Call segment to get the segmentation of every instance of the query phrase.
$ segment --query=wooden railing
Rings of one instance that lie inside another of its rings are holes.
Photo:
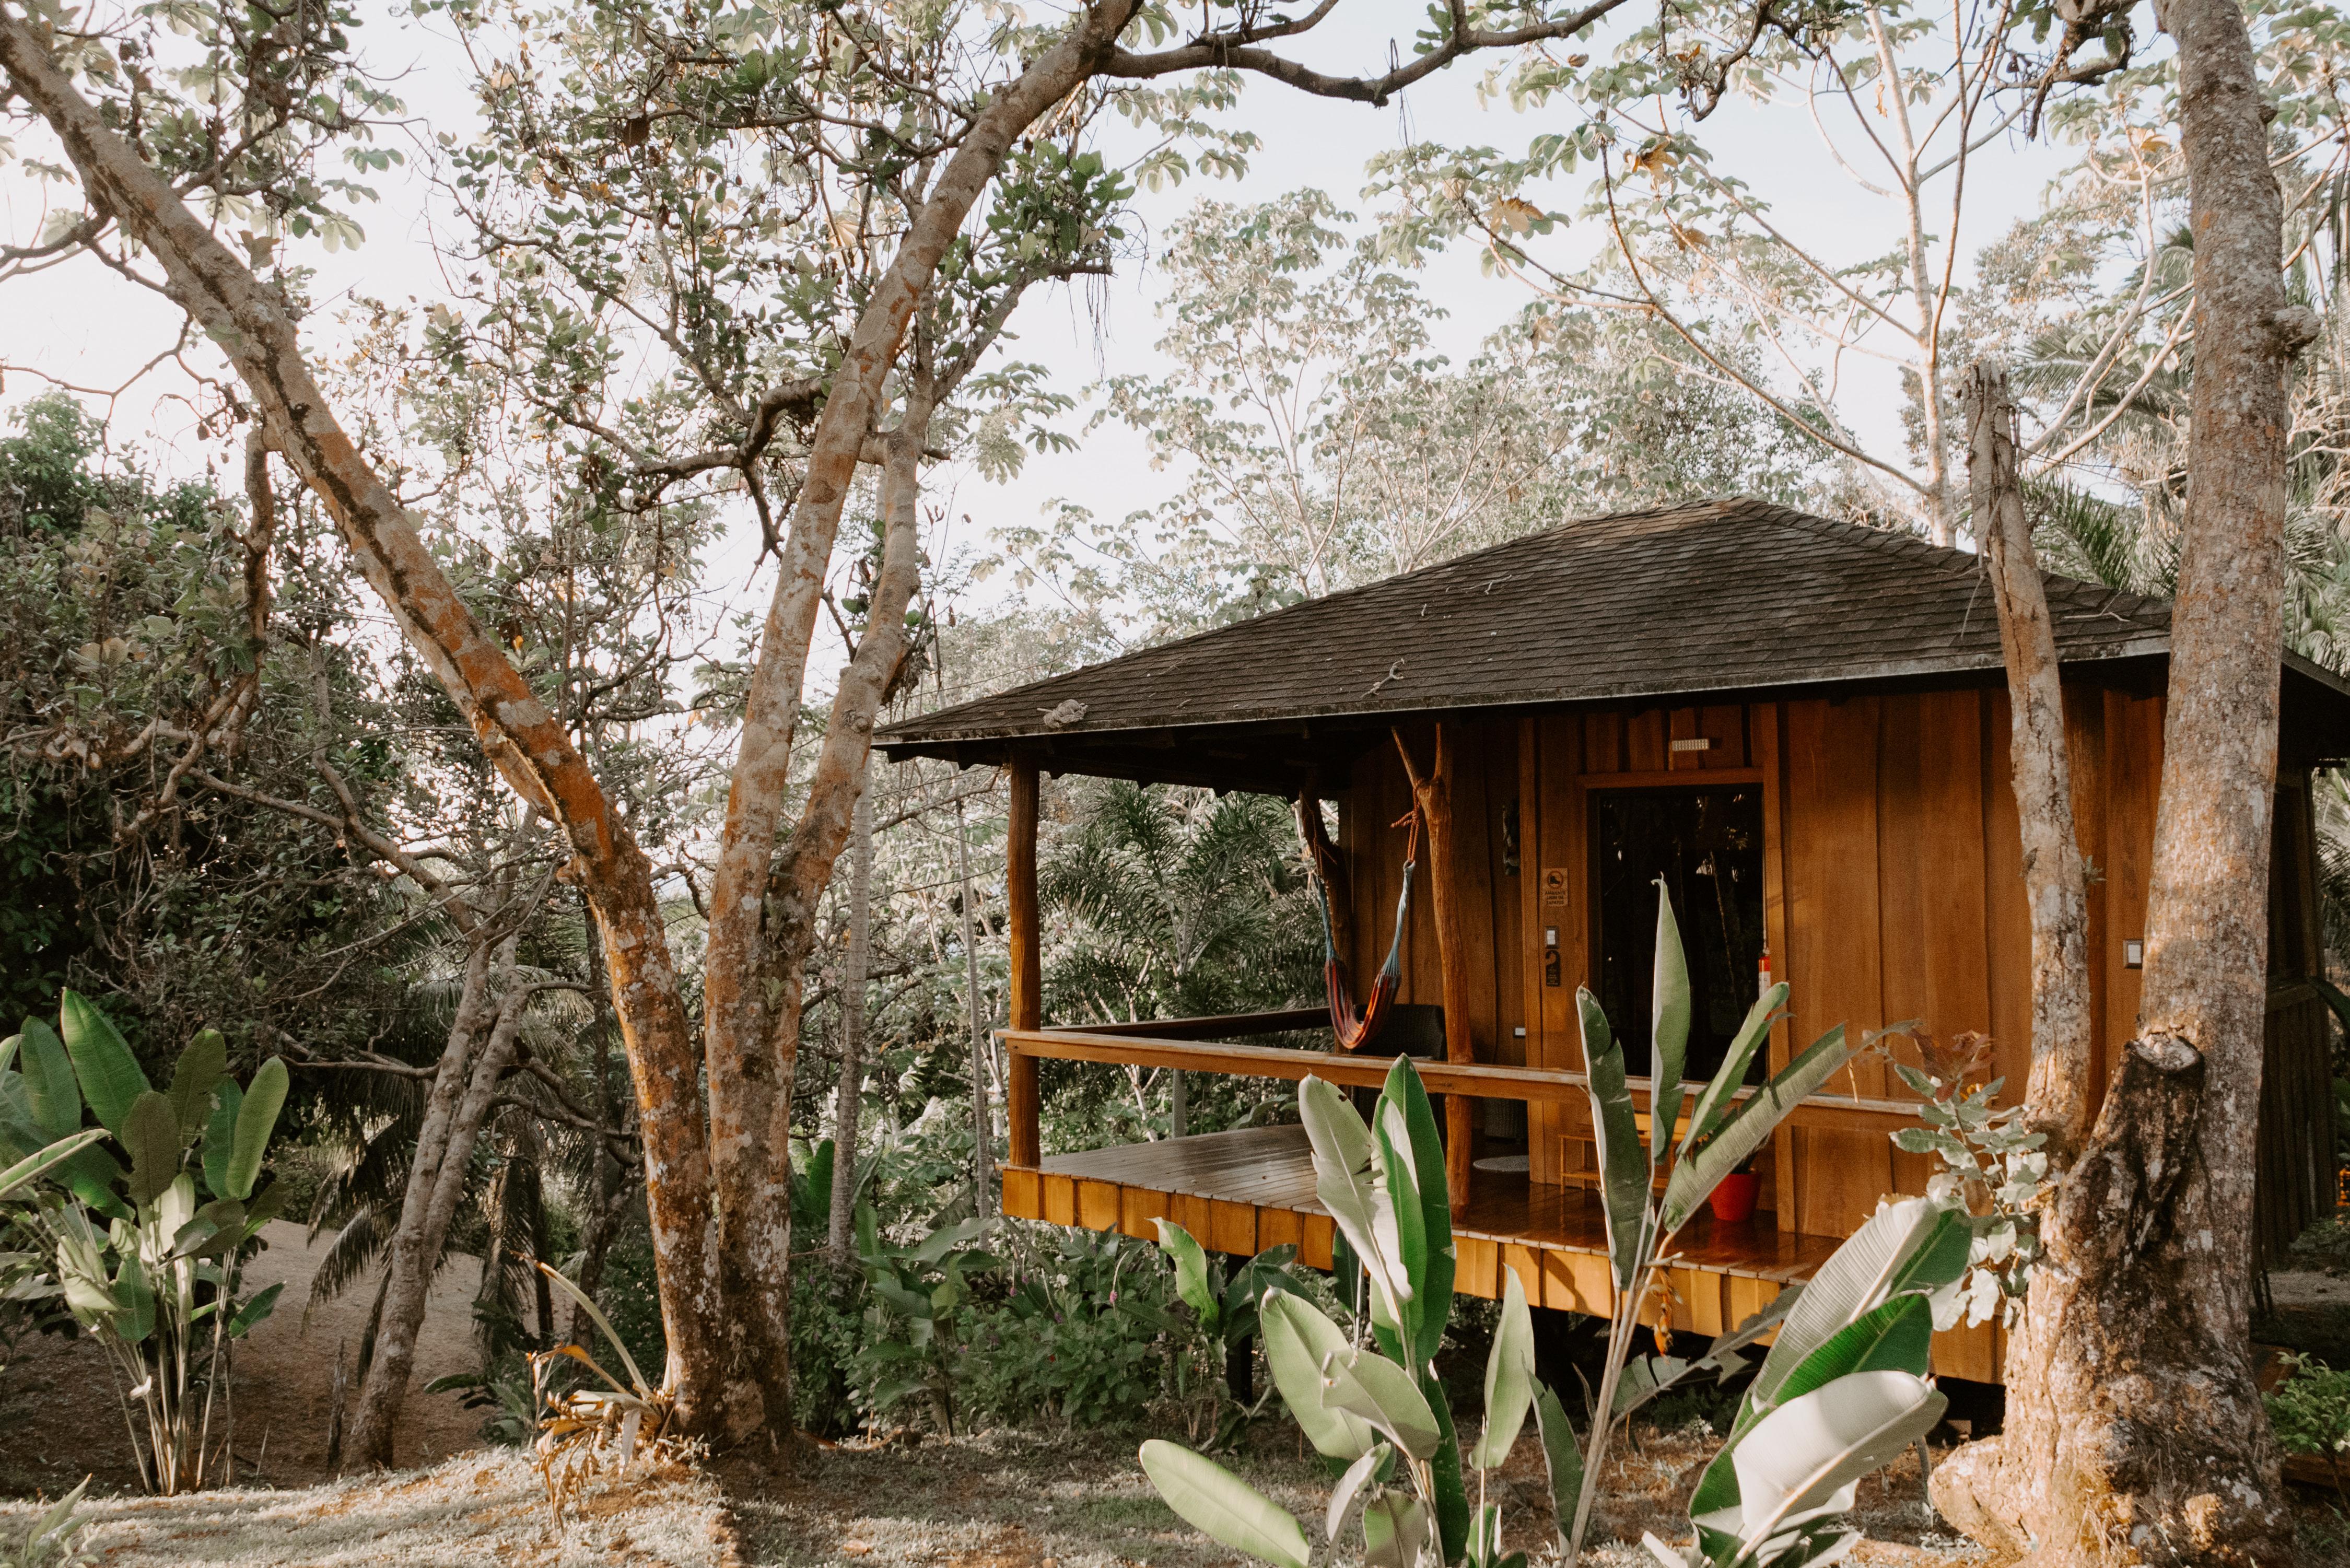
[[[1313,1075],[1344,1087],[1379,1087],[1392,1066],[1391,1059],[1205,1040],[1200,1037],[1204,1025],[1256,1025],[1264,1019],[1300,1020],[1229,1029],[1229,1033],[1270,1033],[1326,1024],[1326,1014],[1314,1009],[1296,1012],[1069,1028],[1005,1030],[999,1033],[1014,1063],[1045,1059],[1103,1063],[1295,1081]],[[1414,1059],[1420,1078],[1431,1094],[1529,1102],[1586,1104],[1587,1077],[1582,1073],[1499,1064]],[[1826,1130],[1886,1132],[1918,1122],[1917,1103],[1817,1094],[1795,1106],[1781,1125]],[[1024,1115],[1015,1104],[1010,1127],[1010,1164],[1033,1168],[1041,1162],[1041,1137],[1036,1107],[1032,1099]],[[1645,1077],[1629,1079],[1636,1109],[1648,1110],[1651,1086]],[[1752,1096],[1752,1088],[1738,1091],[1740,1100]]]

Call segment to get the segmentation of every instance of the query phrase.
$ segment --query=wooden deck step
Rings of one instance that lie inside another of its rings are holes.
[[[1156,1240],[1155,1218],[1180,1223],[1211,1251],[1243,1256],[1282,1243],[1297,1245],[1300,1262],[1320,1270],[1331,1267],[1335,1225],[1315,1196],[1310,1149],[1303,1127],[1279,1125],[1048,1157],[1039,1167],[1004,1167],[1002,1207],[1007,1215]],[[1457,1290],[1492,1299],[1501,1294],[1503,1268],[1517,1273],[1531,1303],[1604,1316],[1611,1313],[1604,1210],[1597,1195],[1586,1189],[1531,1184],[1525,1177],[1485,1173],[1466,1210],[1454,1217]],[[1765,1304],[1789,1283],[1806,1278],[1835,1250],[1839,1239],[1780,1231],[1767,1214],[1731,1226],[1707,1214],[1684,1228],[1672,1247],[1670,1325],[1677,1330],[1719,1334]],[[1995,1382],[2004,1345],[1994,1324],[1936,1335],[1935,1369],[1947,1375]]]

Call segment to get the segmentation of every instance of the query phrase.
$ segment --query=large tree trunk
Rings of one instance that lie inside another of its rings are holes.
[[[807,950],[790,924],[806,914],[764,907],[782,883],[790,897],[813,903],[845,841],[851,792],[837,790],[820,812],[813,796],[780,867],[775,864],[806,663],[842,508],[909,326],[947,250],[1018,137],[1106,63],[1139,0],[1107,0],[1082,12],[1064,34],[986,101],[910,221],[906,236],[859,316],[816,429],[754,667],[711,894],[704,977],[704,1027],[720,1245],[741,1337],[733,1344],[744,1381],[773,1395],[787,1386],[789,1179],[786,1138],[803,981],[793,962],[775,970],[783,950]],[[856,751],[868,744],[873,707],[865,707]]]
[[[2163,0],[2158,15],[2180,51],[2181,137],[2189,171],[2197,311],[2185,535],[2172,650],[2140,1020],[2086,1146],[2061,1189],[2043,1229],[2048,1252],[2028,1298],[2029,1334],[2010,1347],[2008,1429],[1936,1471],[1936,1501],[1970,1534],[2042,1563],[2283,1563],[2293,1560],[2292,1530],[2277,1498],[2277,1455],[2248,1360],[2254,1156],[2262,1053],[2267,881],[2279,692],[2287,424],[2286,365],[2310,330],[2305,314],[2287,310],[2282,284],[2281,198],[2271,169],[2251,45],[2235,0]]]
[[[649,1209],[679,1417],[689,1430],[707,1421],[719,1388],[723,1321],[710,1243],[711,1185],[699,1086],[700,1065],[648,859],[554,715],[474,619],[393,493],[341,429],[303,358],[295,325],[280,301],[70,85],[34,25],[0,3],[0,67],[8,84],[57,133],[93,206],[159,261],[172,296],[229,358],[276,447],[331,512],[359,568],[421,659],[450,694],[506,782],[563,829],[573,853],[572,872],[596,911],[642,1118]]]

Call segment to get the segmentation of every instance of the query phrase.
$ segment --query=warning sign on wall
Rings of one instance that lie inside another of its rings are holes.
[[[1570,874],[1566,867],[1544,867],[1542,873],[1541,905],[1544,909],[1564,909],[1570,907],[1569,890]]]

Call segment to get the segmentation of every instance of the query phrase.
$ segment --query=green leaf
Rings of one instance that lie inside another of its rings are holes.
[[[1564,1541],[1577,1508],[1583,1485],[1583,1460],[1569,1417],[1549,1386],[1535,1382],[1534,1402],[1554,1513],[1554,1525]]]
[[[1656,1164],[1662,1166],[1672,1145],[1683,1096],[1682,1080],[1691,1012],[1690,985],[1684,950],[1665,879],[1660,876],[1654,881],[1658,891],[1658,919],[1652,984],[1652,1146]]]
[[[1438,1422],[1437,1449],[1430,1466],[1434,1514],[1443,1559],[1447,1563],[1459,1560],[1466,1547],[1471,1519],[1461,1465],[1461,1448],[1441,1381],[1431,1366],[1422,1368],[1421,1391]]]
[[[1747,1396],[1756,1410],[1767,1409],[1777,1401],[1779,1386],[1822,1345],[1887,1298],[1907,1266],[1942,1234],[1942,1209],[1929,1199],[1915,1199],[1885,1206],[1849,1238],[1814,1272],[1786,1317]]]
[[[199,1033],[179,1057],[167,1092],[173,1106],[183,1142],[192,1142],[203,1129],[211,1113],[213,1091],[225,1073],[227,1055],[226,1042],[217,1030],[207,1029]]]
[[[1795,1106],[1814,1092],[1848,1062],[1855,1051],[1846,1044],[1846,1029],[1839,1023],[1728,1116],[1711,1143],[1676,1164],[1668,1184],[1659,1227],[1660,1234],[1670,1235],[1687,1222],[1722,1179],[1742,1166]]]
[[[216,1198],[236,1197],[228,1189],[236,1124],[241,1112],[243,1090],[233,1079],[224,1079],[218,1085],[215,1102],[207,1124],[203,1145],[203,1164],[207,1189]]]
[[[1321,1368],[1328,1357],[1346,1355],[1349,1343],[1345,1332],[1310,1303],[1296,1295],[1268,1293],[1260,1305],[1260,1334],[1267,1362],[1284,1400],[1308,1441],[1325,1457],[1352,1461],[1374,1446],[1370,1426],[1354,1415],[1325,1406]]]
[[[1365,1507],[1363,1521],[1365,1534],[1367,1568],[1418,1568],[1430,1534],[1427,1510],[1419,1500],[1392,1490],[1375,1498]]]
[[[231,1157],[227,1169],[227,1189],[222,1196],[244,1200],[251,1196],[266,1151],[266,1147],[288,1090],[288,1072],[281,1057],[272,1057],[256,1071],[238,1109]]]
[[[1751,1008],[1725,1055],[1722,1065],[1703,1092],[1690,1116],[1690,1125],[1681,1142],[1681,1154],[1709,1139],[1730,1114],[1735,1103],[1735,1093],[1744,1083],[1751,1061],[1766,1040],[1790,993],[1786,981],[1774,983]]]
[[[1775,1392],[1775,1403],[1783,1404],[1809,1393],[1839,1377],[1860,1372],[1898,1370],[1923,1377],[1929,1369],[1932,1310],[1928,1297],[1914,1293],[1898,1296],[1877,1306],[1832,1336],[1792,1372]]]
[[[1310,1550],[1304,1530],[1293,1516],[1219,1465],[1174,1443],[1154,1438],[1141,1445],[1139,1459],[1158,1492],[1180,1516],[1218,1542],[1283,1568],[1309,1568]]]
[[[1505,1269],[1504,1293],[1500,1321],[1489,1355],[1484,1384],[1485,1427],[1483,1436],[1470,1456],[1471,1464],[1489,1470],[1503,1464],[1516,1441],[1532,1401],[1534,1366],[1531,1316],[1522,1283],[1515,1270]]]
[[[1178,1296],[1193,1309],[1202,1327],[1213,1332],[1221,1317],[1221,1304],[1210,1281],[1208,1261],[1199,1243],[1184,1227],[1161,1218],[1153,1221],[1158,1227],[1159,1246],[1173,1264]]]
[[[1393,1457],[1395,1450],[1390,1445],[1381,1442],[1367,1449],[1352,1463],[1341,1476],[1334,1490],[1326,1514],[1326,1535],[1335,1542],[1343,1526],[1346,1515],[1357,1496]]]
[[[168,1097],[151,1089],[137,1096],[124,1118],[118,1137],[132,1159],[128,1191],[134,1203],[152,1203],[180,1174],[182,1148],[179,1137],[177,1116]]]
[[[291,1195],[291,1189],[284,1181],[274,1181],[244,1205],[244,1223],[238,1241],[248,1240],[278,1216]]]
[[[1621,1045],[1615,1040],[1599,1002],[1586,989],[1578,988],[1577,996],[1593,1121],[1603,1178],[1603,1199],[1615,1278],[1619,1292],[1632,1289],[1648,1219],[1651,1167],[1640,1145]]]
[[[60,1013],[62,1037],[76,1070],[84,1099],[108,1130],[119,1133],[134,1100],[151,1087],[126,1043],[107,1016],[75,991],[62,992]]]
[[[1740,1533],[1750,1543],[1772,1538],[1789,1521],[1817,1509],[1849,1503],[1836,1495],[1862,1476],[1885,1466],[1933,1428],[1948,1401],[1921,1378],[1897,1370],[1852,1374],[1779,1407],[1754,1426],[1733,1457],[1740,1493]]]
[[[1367,1347],[1349,1355],[1334,1355],[1326,1359],[1322,1369],[1323,1404],[1362,1417],[1415,1459],[1426,1460],[1435,1454],[1440,1431],[1438,1419],[1426,1397],[1404,1368]]]
[[[1887,1287],[1887,1296],[1911,1292],[1935,1293],[1955,1282],[1966,1273],[1970,1262],[1973,1230],[1967,1212],[1955,1207],[1943,1210],[1934,1226],[1915,1244],[1903,1262],[1894,1271]]]
[[[1342,1092],[1327,1082],[1309,1075],[1300,1085],[1299,1114],[1308,1136],[1316,1179],[1316,1195],[1360,1262],[1369,1283],[1370,1314],[1375,1323],[1393,1331],[1400,1325],[1404,1287],[1397,1276],[1398,1261],[1386,1256],[1372,1224],[1377,1194],[1368,1169],[1375,1151],[1372,1137]]]
[[[1431,1363],[1439,1349],[1451,1314],[1458,1258],[1451,1223],[1451,1203],[1443,1150],[1432,1106],[1411,1059],[1399,1055],[1389,1071],[1381,1097],[1401,1109],[1419,1204],[1419,1227],[1425,1260],[1409,1279],[1416,1325],[1415,1356],[1421,1366]]]
[[[269,1316],[285,1287],[281,1281],[268,1286],[247,1300],[232,1317],[225,1331],[229,1338],[240,1338]]]
[[[5,1199],[52,1168],[65,1165],[81,1151],[106,1136],[102,1128],[90,1128],[52,1143],[0,1170],[0,1199]]]
[[[53,1031],[38,1018],[27,1018],[21,1039],[22,1075],[32,1122],[48,1140],[68,1137],[82,1127],[82,1101],[72,1064],[65,1046]]]
[[[129,1344],[141,1343],[153,1332],[156,1312],[156,1293],[146,1272],[136,1256],[125,1256],[110,1293],[115,1310],[110,1327],[117,1337]]]

